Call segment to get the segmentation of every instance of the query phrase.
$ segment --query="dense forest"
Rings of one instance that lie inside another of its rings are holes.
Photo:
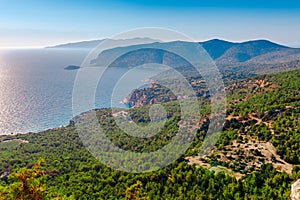
[[[234,82],[230,82],[226,86],[228,105],[223,131],[217,143],[209,155],[203,156],[198,155],[206,133],[210,114],[209,103],[205,100],[205,96],[201,96],[201,122],[192,144],[184,155],[170,165],[154,172],[142,173],[129,173],[115,170],[106,166],[92,156],[82,143],[74,125],[76,119],[71,120],[68,126],[49,130],[37,133],[4,136],[0,136],[0,199],[120,199],[233,199],[289,199],[291,184],[300,178],[300,162],[299,158],[300,148],[299,128],[300,114],[300,69],[279,74],[258,76]],[[180,118],[180,110],[178,102],[174,101],[161,103],[166,108],[167,116],[164,126],[157,135],[147,139],[143,138],[134,138],[126,134],[117,126],[111,109],[101,109],[96,111],[100,123],[109,139],[116,145],[123,149],[138,152],[149,152],[154,151],[167,144],[177,131]],[[124,110],[139,126],[145,126],[151,121],[148,115],[149,105]]]

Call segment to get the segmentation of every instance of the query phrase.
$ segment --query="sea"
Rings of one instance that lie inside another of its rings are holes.
[[[68,125],[69,121],[74,115],[72,108],[73,91],[75,80],[81,69],[77,70],[66,70],[65,68],[71,65],[80,66],[89,53],[89,49],[58,49],[45,48],[41,49],[0,49],[0,135],[7,134],[13,134],[44,131],[53,128]],[[105,84],[105,86],[99,87],[97,85],[94,108],[112,107],[111,97],[112,89],[116,81],[112,79],[118,74],[128,72],[123,68],[116,68],[110,70],[106,75],[99,83]],[[123,93],[119,92],[117,101],[119,105],[114,104],[113,106],[122,107],[121,100],[127,96],[129,91],[131,91],[135,86],[131,84],[133,80],[141,82],[140,86],[146,83],[147,76],[152,73],[152,69],[146,68],[139,68],[131,72],[127,82],[122,82],[123,88],[131,88]],[[79,111],[84,112],[92,108],[90,107],[78,106],[83,109]]]

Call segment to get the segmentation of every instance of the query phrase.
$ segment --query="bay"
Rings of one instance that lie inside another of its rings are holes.
[[[72,95],[74,83],[78,70],[65,70],[65,67],[71,65],[80,66],[83,60],[89,52],[88,50],[44,49],[0,49],[0,134],[36,132],[56,127],[67,125],[73,116],[72,109]],[[106,76],[102,81],[106,87],[98,87],[95,99],[95,108],[111,107],[110,97],[114,81],[111,79],[118,73],[124,74],[127,70],[123,68],[113,68],[108,72]],[[142,69],[136,70],[129,76],[129,80],[135,78],[141,81],[145,78],[151,69]],[[124,94],[119,94],[118,101],[126,96],[128,91]],[[127,87],[133,87],[129,82]],[[86,108],[83,112],[91,108]]]

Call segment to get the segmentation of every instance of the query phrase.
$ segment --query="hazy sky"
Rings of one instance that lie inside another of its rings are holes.
[[[135,28],[144,27],[160,27],[172,29],[182,32],[195,39],[201,41],[213,38],[218,38],[233,41],[240,41],[252,39],[267,39],[287,45],[300,46],[300,0],[287,0],[283,1],[271,0],[230,0],[226,1],[216,0],[187,0],[183,1],[173,0],[96,0],[92,1],[84,0],[53,0],[49,1],[33,0],[0,0],[0,47],[43,46],[75,41],[106,38],[123,31]]]

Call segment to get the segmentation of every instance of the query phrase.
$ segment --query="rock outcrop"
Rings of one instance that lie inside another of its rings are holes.
[[[300,200],[300,179],[296,181],[296,182],[292,184],[291,189],[291,196],[290,194],[291,200]]]

